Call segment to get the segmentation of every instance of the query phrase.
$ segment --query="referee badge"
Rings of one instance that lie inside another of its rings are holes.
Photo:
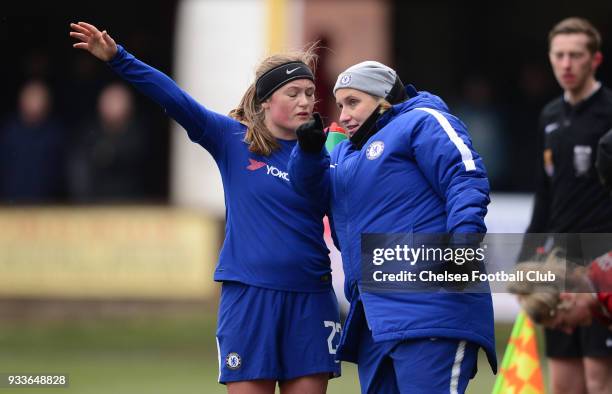
[[[239,354],[235,352],[232,352],[227,355],[225,359],[225,363],[228,368],[232,370],[236,370],[240,368],[242,364],[241,358]]]
[[[576,176],[579,177],[586,175],[591,167],[592,159],[592,150],[591,146],[580,145],[576,145],[574,148],[574,165]]]

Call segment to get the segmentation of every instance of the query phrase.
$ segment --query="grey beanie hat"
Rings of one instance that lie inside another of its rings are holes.
[[[379,62],[373,61],[364,61],[348,68],[340,74],[333,89],[334,95],[338,89],[346,88],[350,88],[362,91],[371,95],[384,98],[390,93],[396,80],[397,75],[395,71],[389,67]]]

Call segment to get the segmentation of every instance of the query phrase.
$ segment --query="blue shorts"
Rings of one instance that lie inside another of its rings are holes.
[[[351,324],[352,336],[356,347],[353,360],[357,362],[361,391],[365,394],[383,393],[388,394],[402,393],[431,394],[439,393],[452,394],[464,393],[470,379],[474,377],[477,371],[477,357],[479,346],[468,341],[449,338],[418,338],[406,340],[394,340],[375,343],[366,322],[361,305],[357,305]]]
[[[340,376],[340,364],[334,359],[341,332],[337,300],[333,290],[312,293],[283,291],[256,287],[236,282],[224,282],[222,286],[217,329],[217,341],[220,373],[219,383],[265,379],[281,381],[319,373],[329,373],[331,377]]]

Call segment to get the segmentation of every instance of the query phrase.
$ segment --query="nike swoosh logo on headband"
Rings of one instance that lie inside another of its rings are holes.
[[[291,74],[295,71],[299,69],[301,67],[297,67],[291,70],[288,70],[287,68],[286,73],[287,75]]]

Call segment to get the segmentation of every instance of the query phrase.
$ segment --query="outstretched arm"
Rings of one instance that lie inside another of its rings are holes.
[[[86,50],[99,59],[108,63],[111,68],[120,76],[158,104],[187,131],[191,140],[200,144],[216,158],[223,152],[224,138],[221,132],[236,125],[236,121],[226,116],[218,114],[205,108],[179,87],[170,77],[156,69],[138,60],[115,42],[106,31],[101,31],[94,26],[84,22],[70,24],[72,29],[70,36],[78,40],[73,46],[78,49]]]

